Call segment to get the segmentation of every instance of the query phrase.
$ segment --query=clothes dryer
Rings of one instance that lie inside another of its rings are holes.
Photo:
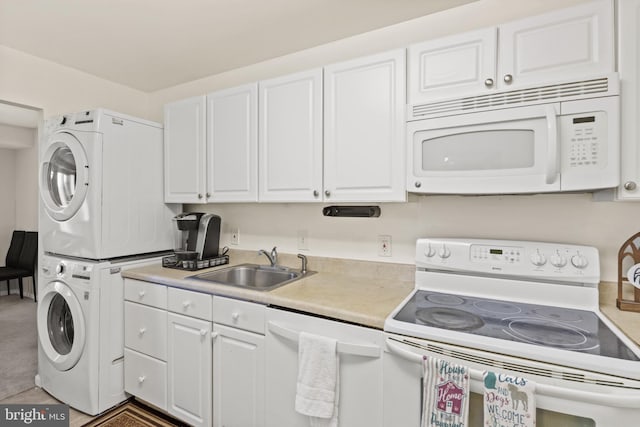
[[[177,206],[164,204],[163,183],[163,130],[160,124],[101,109],[63,115],[56,124],[51,125],[50,136],[41,144],[40,177],[40,193],[41,197],[40,226],[43,250],[54,254],[99,260],[171,249],[173,245],[172,218],[177,212]]]
[[[160,262],[162,257],[148,258],[130,258],[117,261],[98,262],[52,256],[44,254],[39,270],[39,298],[37,312],[38,346],[38,373],[35,382],[55,398],[82,412],[93,415],[103,412],[125,400],[124,384],[124,280],[121,275],[122,270]]]

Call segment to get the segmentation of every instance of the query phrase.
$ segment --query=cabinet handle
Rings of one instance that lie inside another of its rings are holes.
[[[330,197],[331,193],[329,190],[325,190],[325,191],[324,193],[326,197]]]
[[[237,312],[233,312],[231,316],[233,321],[236,322],[237,322],[240,316],[241,315]]]
[[[197,199],[202,199],[203,197],[204,196],[200,193],[198,193],[197,197],[199,198]]]
[[[189,301],[185,301],[184,303],[183,301],[183,305],[182,303],[184,309],[187,309],[191,304],[191,302]]]
[[[145,376],[141,376],[139,377],[138,378],[138,383],[141,384],[145,381],[146,377]]]
[[[510,74],[505,74],[503,78],[504,82],[508,84],[511,84],[513,80],[513,76]]]
[[[313,192],[313,196],[316,197],[320,196],[319,195],[319,191],[318,190],[314,190]]]
[[[218,337],[219,333],[217,332],[212,332],[211,335],[212,339],[216,339]]]
[[[146,292],[144,291],[140,291],[139,293],[139,297],[142,298],[145,296]]]
[[[631,181],[628,181],[624,183],[624,189],[628,191],[632,191],[636,189],[637,186],[635,182]]]
[[[206,198],[210,198],[211,196],[211,195],[208,191],[206,194]]]
[[[494,80],[492,78],[489,78],[485,79],[484,83],[486,87],[492,87],[494,84]]]
[[[207,330],[205,329],[201,329],[200,331],[200,335],[203,337],[207,334]]]
[[[146,330],[146,328],[142,327],[144,328],[140,328],[139,331],[139,335],[141,336],[145,334]]]

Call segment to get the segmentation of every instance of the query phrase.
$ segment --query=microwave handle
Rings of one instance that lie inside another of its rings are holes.
[[[555,182],[558,171],[558,148],[557,125],[555,105],[551,104],[546,106],[547,134],[547,141],[548,147],[547,156],[546,179],[546,184],[551,184]]]

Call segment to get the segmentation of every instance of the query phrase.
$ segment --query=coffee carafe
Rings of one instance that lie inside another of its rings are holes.
[[[198,260],[214,258],[219,255],[219,244],[221,223],[221,219],[218,215],[193,212],[182,213],[173,218],[176,223],[176,231],[174,250],[178,260]]]

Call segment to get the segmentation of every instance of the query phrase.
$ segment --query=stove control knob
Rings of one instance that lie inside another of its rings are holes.
[[[577,268],[579,269],[583,269],[587,267],[589,263],[587,258],[579,253],[575,254],[577,255],[572,256],[571,261],[572,265]]]
[[[57,263],[55,270],[57,275],[60,276],[64,274],[66,269],[64,264],[63,263],[59,263],[58,265]]]
[[[532,263],[536,266],[543,266],[546,262],[547,261],[545,256],[538,250],[536,250],[536,252],[532,255],[530,259]]]
[[[424,253],[427,258],[431,258],[431,257],[435,256],[436,252],[431,245],[432,244],[428,244],[428,246]]]
[[[558,268],[560,268],[564,267],[567,263],[567,259],[563,256],[561,255],[559,251],[555,251],[557,252],[555,254],[551,256],[550,261],[552,265]]]
[[[451,252],[444,244],[439,251],[438,254],[440,258],[445,259],[451,256]]]

